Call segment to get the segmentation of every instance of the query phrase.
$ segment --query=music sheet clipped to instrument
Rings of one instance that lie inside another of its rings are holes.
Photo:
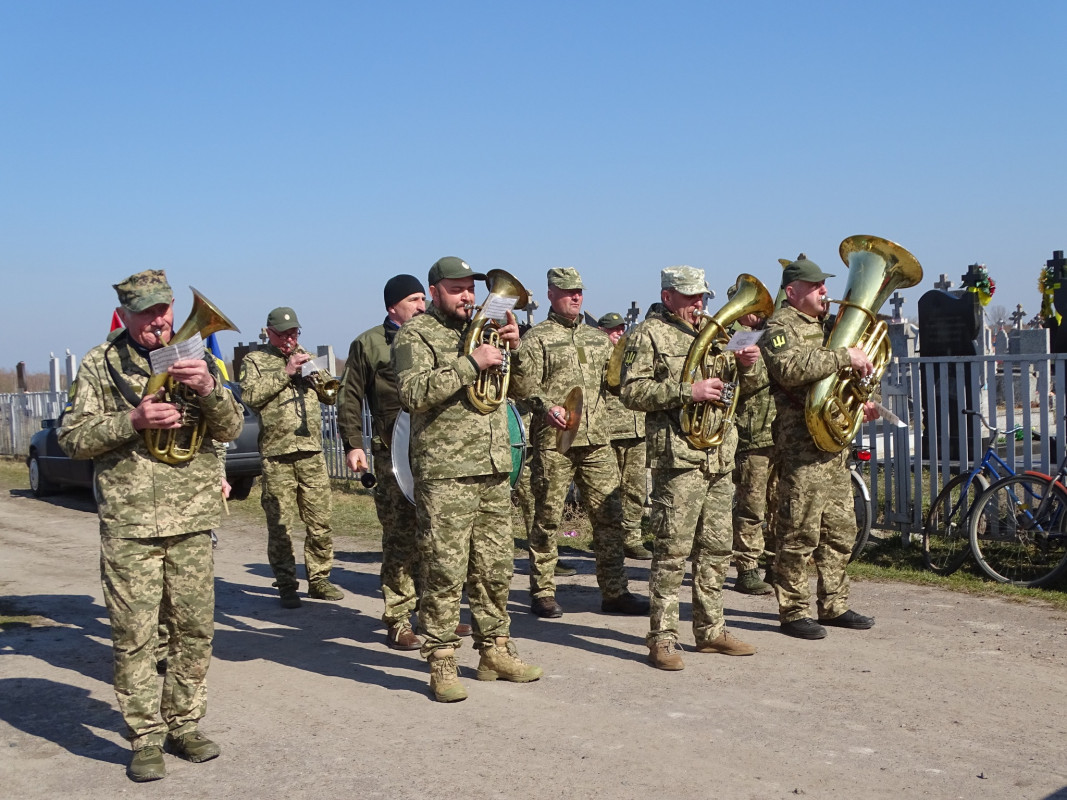
[[[154,350],[149,353],[150,362],[153,373],[159,374],[164,372],[178,360],[195,359],[203,359],[204,353],[204,346],[202,338],[198,333],[189,338],[171,345]]]
[[[491,293],[488,295],[482,308],[482,312],[486,317],[496,320],[502,320],[506,318],[506,312],[513,310],[517,303],[517,297],[507,297]]]

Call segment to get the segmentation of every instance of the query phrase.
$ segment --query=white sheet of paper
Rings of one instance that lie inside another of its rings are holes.
[[[513,310],[517,302],[517,298],[511,297],[505,297],[492,293],[487,297],[483,307],[483,312],[488,318],[496,320],[504,320],[506,317],[506,312]]]
[[[763,331],[753,331],[748,330],[735,333],[727,344],[725,349],[729,351],[737,351],[752,345],[756,344],[763,335]]]
[[[202,338],[198,334],[190,338],[176,344],[159,348],[149,353],[150,362],[153,373],[159,373],[166,372],[169,367],[179,360],[192,359],[202,359],[204,355],[204,347]]]
[[[301,375],[305,377],[325,369],[327,358],[326,356],[321,356],[303,363],[301,366]]]

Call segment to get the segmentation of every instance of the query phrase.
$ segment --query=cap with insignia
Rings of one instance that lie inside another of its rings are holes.
[[[173,300],[173,293],[163,270],[145,270],[129,277],[120,283],[113,286],[117,293],[120,305],[132,313],[139,313],[153,306],[161,304],[170,304]]]
[[[434,285],[443,279],[457,279],[472,278],[476,280],[486,280],[486,274],[474,272],[468,264],[458,257],[444,257],[435,262],[428,272],[428,285]]]
[[[584,290],[584,286],[580,275],[577,269],[569,267],[565,268],[553,268],[548,270],[547,275],[548,286],[564,290]]]
[[[598,327],[606,329],[612,329],[624,325],[625,322],[621,315],[615,312],[610,312],[599,318],[597,322]]]
[[[693,295],[702,294],[708,291],[704,270],[685,265],[666,267],[661,272],[661,289],[672,289],[684,295]]]
[[[802,252],[795,261],[789,263],[784,266],[781,286],[784,287],[797,280],[801,280],[813,283],[818,283],[828,278],[834,277],[834,274],[824,273],[818,265],[808,259]]]
[[[267,327],[279,333],[283,333],[290,330],[301,327],[294,310],[288,307],[277,307],[268,314],[267,323]]]

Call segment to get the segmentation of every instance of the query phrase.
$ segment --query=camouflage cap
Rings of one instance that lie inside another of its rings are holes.
[[[784,287],[797,280],[802,280],[813,283],[818,283],[828,278],[834,277],[834,274],[824,273],[818,265],[808,259],[805,254],[801,253],[796,260],[784,266],[781,286]]]
[[[576,268],[566,267],[568,268],[553,268],[548,270],[547,275],[548,286],[564,290],[584,290],[584,286],[580,275]]]
[[[113,286],[117,293],[120,305],[127,310],[134,313],[138,313],[158,304],[172,304],[174,295],[163,270],[145,270],[129,277],[123,281]]]
[[[476,280],[486,280],[486,274],[474,272],[470,266],[459,257],[443,257],[433,264],[429,271],[428,280],[428,285],[434,285],[443,279],[455,279],[472,278]]]
[[[608,329],[616,328],[625,324],[623,317],[619,314],[615,312],[610,312],[603,315],[597,322],[598,327]]]
[[[301,327],[294,310],[288,307],[277,307],[268,314],[267,321],[267,327],[279,333],[283,333],[290,330]]]
[[[702,294],[708,291],[704,270],[685,265],[666,267],[661,272],[661,289],[672,289],[684,295],[693,295]]]

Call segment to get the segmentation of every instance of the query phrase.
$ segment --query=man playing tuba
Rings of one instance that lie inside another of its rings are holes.
[[[787,302],[770,318],[760,344],[771,380],[776,409],[774,425],[774,459],[778,469],[776,539],[773,584],[778,599],[781,630],[787,635],[808,640],[826,637],[825,625],[855,629],[870,629],[875,621],[848,608],[849,584],[846,570],[856,535],[856,522],[847,462],[848,448],[832,453],[818,448],[805,422],[805,399],[814,384],[848,366],[861,376],[870,375],[874,367],[861,347],[826,348],[823,321],[829,309],[824,280],[832,276],[803,256],[784,268],[782,283]],[[813,555],[818,575],[818,623],[810,615],[810,593],[807,562]],[[864,419],[874,419],[878,414],[872,402],[864,406]]]

